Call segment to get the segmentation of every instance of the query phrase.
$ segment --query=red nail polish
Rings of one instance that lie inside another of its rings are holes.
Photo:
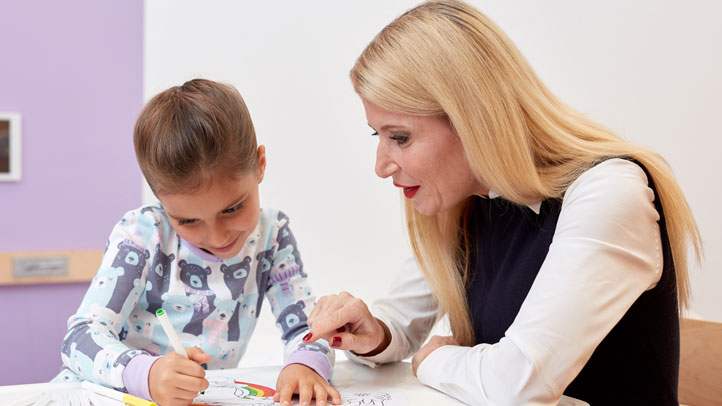
[[[302,340],[305,341],[307,341],[311,339],[312,337],[312,333],[309,332],[308,334],[304,336]]]
[[[333,347],[337,347],[341,346],[342,341],[340,337],[333,337],[331,346]]]

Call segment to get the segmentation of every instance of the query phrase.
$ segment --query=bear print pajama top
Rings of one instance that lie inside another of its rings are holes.
[[[306,321],[313,307],[315,299],[305,273],[295,239],[288,225],[288,217],[278,210],[262,209],[258,225],[248,238],[239,254],[231,259],[221,259],[186,242],[174,231],[163,208],[159,205],[143,206],[126,214],[112,231],[101,265],[76,314],[68,320],[69,330],[62,343],[63,368],[54,381],[88,380],[149,399],[148,376],[152,363],[157,357],[174,351],[154,312],[161,308],[165,310],[185,347],[197,346],[213,358],[204,366],[210,369],[235,368],[246,348],[265,297],[268,301],[285,345],[284,364],[299,363],[308,366],[328,381],[335,357],[324,339],[312,344],[305,344],[300,340],[309,330]]]

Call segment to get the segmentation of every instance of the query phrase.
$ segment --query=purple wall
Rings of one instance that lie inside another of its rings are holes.
[[[3,368],[0,369],[0,385],[22,384],[49,381],[59,372],[61,360],[60,356],[61,342],[67,328],[66,324],[68,317],[76,311],[84,293],[88,287],[88,283],[74,284],[56,284],[34,285],[30,287],[0,286],[0,318],[3,322],[0,352]]]
[[[52,250],[103,249],[111,228],[127,210],[137,207],[141,202],[141,176],[136,164],[132,144],[132,130],[135,119],[142,106],[142,0],[106,1],[89,0],[55,1],[26,0],[20,1],[0,0],[0,38],[4,38],[0,67],[0,111],[19,112],[22,116],[22,181],[14,183],[0,183],[0,252]],[[0,385],[45,381],[55,375],[60,365],[60,344],[68,316],[76,310],[88,284],[0,287],[0,360],[14,368],[0,368]]]

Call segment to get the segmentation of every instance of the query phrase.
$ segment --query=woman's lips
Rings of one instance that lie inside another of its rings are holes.
[[[414,197],[420,187],[421,186],[410,186],[400,185],[395,183],[393,184],[397,187],[403,188],[403,191],[406,198],[410,199]]]
[[[414,196],[417,192],[419,188],[419,186],[414,186],[416,187],[404,188],[404,195],[409,199],[413,198]]]

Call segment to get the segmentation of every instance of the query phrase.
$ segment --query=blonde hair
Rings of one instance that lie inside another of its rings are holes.
[[[473,172],[478,179],[506,199],[521,205],[549,198],[560,198],[574,180],[601,160],[612,157],[626,157],[636,160],[647,169],[655,185],[664,212],[676,273],[680,309],[688,306],[690,294],[687,272],[687,248],[691,242],[698,262],[702,254],[700,234],[687,202],[665,161],[657,153],[625,141],[558,100],[543,84],[509,38],[487,16],[462,1],[427,1],[408,11],[386,26],[363,51],[350,73],[352,83],[359,96],[387,110],[404,114],[446,116],[459,136]],[[447,211],[429,217],[419,214],[409,201],[405,202],[406,221],[413,251],[443,311],[448,314],[455,338],[467,346],[474,343],[465,290],[468,272],[469,250],[464,218],[470,199]]]
[[[239,92],[232,86],[204,79],[193,79],[180,86],[171,87],[155,96],[149,101],[140,114],[134,130],[134,143],[137,159],[142,172],[155,194],[198,191],[208,184],[213,176],[220,174],[233,178],[257,168],[257,142],[254,128],[249,112]]]

